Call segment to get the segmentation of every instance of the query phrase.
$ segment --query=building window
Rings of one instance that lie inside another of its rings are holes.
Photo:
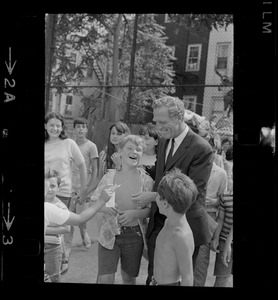
[[[202,46],[201,44],[190,44],[192,45],[188,45],[187,57],[186,64],[186,71],[199,71],[200,67],[201,50]]]
[[[193,96],[183,95],[183,100],[185,108],[193,112],[196,112],[196,106],[197,100],[197,96]]]
[[[68,116],[71,116],[72,114],[72,108],[73,96],[71,95],[67,95],[66,98],[65,110],[64,114]]]
[[[69,95],[67,95],[66,98],[66,104],[68,105],[72,105],[73,96]]]
[[[216,115],[218,120],[223,116],[224,106],[223,97],[222,97],[215,96],[211,97],[212,102],[211,115],[211,116]]]
[[[217,46],[217,59],[216,68],[219,70],[226,70],[228,67],[228,61],[229,55],[230,43],[218,43]]]

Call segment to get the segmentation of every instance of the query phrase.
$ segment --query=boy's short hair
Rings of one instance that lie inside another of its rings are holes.
[[[172,207],[175,212],[180,214],[184,214],[195,201],[197,197],[198,193],[196,186],[193,181],[178,168],[174,168],[174,169],[166,173],[166,174],[161,180],[157,188],[157,191],[161,199],[165,199]]]
[[[230,161],[233,160],[233,147],[231,146],[227,149],[226,154],[226,160]]]
[[[232,143],[230,139],[228,138],[223,138],[222,142],[221,140],[221,145],[225,145],[223,144],[228,143],[231,145]]]
[[[77,117],[79,118],[75,118],[73,122],[73,127],[74,129],[76,125],[79,124],[85,124],[88,129],[88,123],[86,119],[81,117]]]
[[[61,183],[61,179],[60,175],[58,171],[54,169],[49,169],[47,173],[45,175],[45,179],[49,179],[54,177],[55,178],[57,179],[57,183],[58,187],[59,187]]]
[[[125,145],[128,141],[130,141],[136,145],[137,146],[138,146],[142,147],[142,151],[144,149],[145,145],[145,143],[143,139],[138,135],[128,134],[130,135],[125,136],[122,141],[118,144],[118,147],[121,149],[123,149]]]
[[[207,135],[206,138],[208,142],[214,150],[220,150],[221,148],[221,139],[219,135],[220,134],[215,133],[211,133]]]

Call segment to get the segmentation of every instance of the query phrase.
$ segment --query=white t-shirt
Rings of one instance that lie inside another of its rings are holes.
[[[78,145],[81,152],[85,160],[85,163],[87,171],[87,184],[90,182],[92,170],[92,166],[91,166],[93,158],[98,158],[98,152],[97,147],[92,141],[88,140],[85,143]],[[72,166],[72,187],[73,191],[79,191],[81,186],[80,181],[80,176],[78,167],[74,164]]]
[[[70,215],[70,211],[56,206],[55,204],[47,202],[45,202],[44,204],[45,222],[44,234],[47,226],[51,224],[55,224],[58,226],[64,224],[68,219]]]
[[[57,192],[57,196],[71,197],[72,187],[72,177],[71,170],[73,162],[78,166],[85,162],[84,158],[78,146],[74,140],[68,138],[64,140],[60,139],[54,142],[50,141],[45,142],[45,173],[50,169],[54,169],[58,171],[60,175],[61,179],[61,183],[59,187],[59,191]]]

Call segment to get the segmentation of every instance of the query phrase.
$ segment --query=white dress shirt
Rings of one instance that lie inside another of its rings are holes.
[[[189,129],[188,125],[186,123],[186,126],[183,132],[178,136],[174,138],[175,142],[172,156],[173,156],[175,152],[178,148],[187,134]],[[171,147],[171,139],[170,139],[168,144],[167,146],[165,158],[165,162],[166,164],[167,157]]]

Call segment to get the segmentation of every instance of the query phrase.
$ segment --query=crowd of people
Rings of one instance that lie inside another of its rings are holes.
[[[86,229],[86,222],[92,218],[97,218],[98,233],[98,264],[96,284],[113,284],[119,261],[123,284],[135,284],[139,273],[142,256],[148,260],[148,273],[146,277],[146,285],[205,286],[211,250],[216,252],[214,273],[216,286],[226,287],[232,273],[233,257],[233,149],[231,139],[222,139],[213,129],[206,131],[194,128],[186,122],[186,111],[183,102],[178,98],[167,96],[153,101],[153,122],[142,126],[136,134],[132,133],[128,125],[120,120],[109,127],[107,145],[99,152],[95,143],[85,138],[88,129],[86,120],[81,118],[74,119],[75,140],[67,137],[63,116],[58,113],[50,112],[45,118],[45,279],[52,282],[61,282],[61,276],[66,273],[70,264],[70,256],[74,226],[78,225],[84,247],[90,249],[91,239]]]

